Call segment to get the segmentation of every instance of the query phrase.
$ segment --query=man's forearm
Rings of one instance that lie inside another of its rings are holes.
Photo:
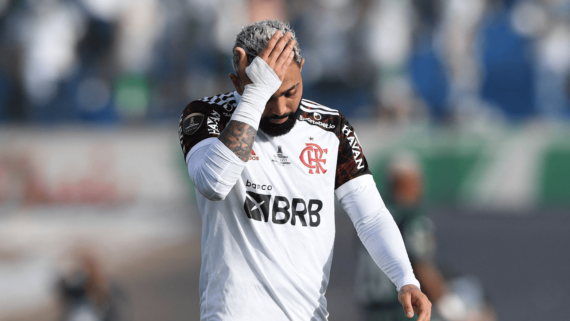
[[[235,110],[227,126],[218,137],[221,142],[226,146],[240,159],[245,163],[249,160],[259,124],[267,102],[271,97],[279,88],[282,82],[281,80],[269,65],[261,57],[256,57],[253,61],[246,69],[247,75],[253,79],[253,83],[245,84],[243,93]],[[245,73],[242,78],[246,78]]]
[[[384,205],[371,175],[363,175],[353,179],[337,189],[336,194],[343,208],[351,219],[361,240],[373,259],[399,290],[404,285],[413,284],[419,288],[420,284],[415,277],[405,247],[401,234],[393,218]]]
[[[243,161],[247,162],[250,157],[253,144],[257,133],[257,129],[250,125],[240,121],[231,120],[226,127],[218,137],[218,139]]]
[[[218,142],[215,138],[204,146],[197,146],[197,150],[191,150],[188,156],[188,168],[189,174],[198,191],[207,198],[214,201],[223,200],[234,185],[250,157],[257,130],[252,126],[243,122],[235,120],[230,120],[227,126],[218,137]]]
[[[223,200],[235,184],[249,159],[261,117],[267,102],[281,84],[281,80],[264,60],[257,57],[246,69],[248,75],[257,81],[246,86],[236,109],[227,125],[216,140],[208,142],[208,146],[203,146],[198,154],[194,147],[188,155],[187,161],[189,174],[200,193],[212,201]]]

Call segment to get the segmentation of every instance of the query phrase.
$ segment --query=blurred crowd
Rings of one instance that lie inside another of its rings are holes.
[[[233,90],[227,76],[231,70],[230,57],[234,39],[243,24],[266,18],[276,18],[289,21],[297,33],[307,63],[303,71],[306,97],[338,109],[351,117],[372,117],[407,122],[431,120],[448,122],[500,120],[523,120],[531,118],[560,119],[569,116],[570,26],[570,0],[180,0],[0,0],[0,121],[37,123],[82,122],[111,123],[171,120],[178,117],[181,109],[191,100]]]
[[[104,266],[112,262],[115,269],[179,242],[195,232],[187,224],[189,183],[178,145],[176,127],[154,129],[134,127],[114,131],[78,126],[48,133],[42,125],[176,123],[184,106],[193,100],[234,90],[229,77],[234,36],[249,22],[265,19],[289,20],[297,35],[306,62],[303,69],[304,97],[337,109],[352,119],[374,119],[393,123],[482,124],[537,120],[570,121],[570,0],[0,0],[0,170],[0,319],[4,320],[9,306],[19,311],[42,305],[46,297],[56,297],[59,320],[128,320],[134,310],[140,311],[136,320],[156,320],[148,311],[198,310],[199,297],[191,301],[171,289],[177,285],[182,293],[199,293],[186,280],[199,274],[199,247],[179,273],[163,262],[162,280],[151,279],[148,287],[136,273],[131,282],[141,284],[144,294],[119,287]],[[543,135],[540,125],[521,132],[492,132],[480,140],[446,141],[454,132],[428,138],[423,130],[408,137],[369,122],[359,136],[371,142],[367,154],[377,167],[386,169],[386,187],[385,200],[403,234],[412,263],[426,293],[435,304],[437,320],[496,320],[495,306],[487,294],[508,284],[496,306],[498,313],[529,312],[521,284],[530,289],[547,281],[515,275],[510,280],[499,273],[513,253],[547,272],[564,256],[545,252],[538,237],[529,238],[531,228],[495,230],[498,241],[481,242],[479,235],[468,241],[499,249],[493,253],[461,252],[454,263],[484,255],[495,265],[476,264],[489,274],[451,274],[437,257],[442,248],[436,244],[435,223],[427,215],[426,203],[447,204],[523,209],[558,202],[566,207],[570,199],[567,136]],[[361,247],[342,259],[356,261],[356,297],[363,320],[404,319],[393,287]],[[106,255],[77,250],[64,259],[57,257],[79,239],[86,239]],[[401,156],[386,166],[381,158],[397,148],[410,145],[417,154]],[[566,230],[550,232],[543,232],[559,246]],[[561,311],[566,293],[562,288],[559,305],[540,304],[552,311]],[[527,253],[543,253],[547,259],[529,261]],[[500,253],[506,240],[516,244],[508,254]],[[558,282],[565,276],[555,271],[544,276]],[[513,240],[531,240],[535,247],[523,247]],[[19,127],[6,124],[29,124],[41,126]],[[188,276],[188,266],[195,268],[195,274]],[[175,253],[177,265],[184,254]],[[558,293],[545,286],[545,294]],[[467,239],[457,232],[453,239]]]

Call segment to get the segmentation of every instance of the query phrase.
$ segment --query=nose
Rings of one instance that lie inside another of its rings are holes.
[[[278,98],[274,99],[273,104],[271,104],[271,109],[270,111],[272,115],[277,115],[281,116],[288,113],[288,111],[285,97],[276,97]]]

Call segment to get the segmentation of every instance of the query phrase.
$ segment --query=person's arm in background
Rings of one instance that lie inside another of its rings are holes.
[[[440,272],[435,263],[435,237],[433,233],[433,222],[421,214],[411,218],[405,218],[401,226],[401,230],[414,273],[421,285],[422,290],[436,307],[442,298],[448,292],[445,279]]]
[[[422,286],[422,290],[432,302],[437,303],[446,292],[447,292],[444,278],[440,273],[438,269],[432,263],[428,261],[418,261],[412,263],[412,267],[414,271],[416,277]]]
[[[389,163],[387,169],[387,190],[400,229],[416,277],[420,282],[422,290],[435,305],[447,291],[445,281],[435,263],[436,242],[433,222],[427,217],[422,209],[422,199],[424,182],[420,163],[413,154],[403,152],[394,156]]]
[[[233,74],[232,80],[239,79],[239,88],[236,88],[242,96],[240,101],[227,126],[216,139],[207,139],[193,146],[186,158],[189,174],[198,191],[207,198],[214,201],[223,200],[237,181],[249,158],[262,114],[269,99],[279,88],[284,77],[286,71],[293,61],[293,53],[294,41],[289,41],[291,33],[281,37],[281,33],[277,31],[267,44],[259,56],[248,67],[246,52],[241,48],[236,48],[240,58],[239,78]]]

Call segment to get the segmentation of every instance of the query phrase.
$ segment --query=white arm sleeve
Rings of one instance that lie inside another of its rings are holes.
[[[189,175],[197,190],[205,197],[210,200],[215,201],[223,200],[236,183],[246,164],[240,159],[226,146],[216,137],[212,137],[204,140],[193,147],[188,154],[186,160]]]
[[[335,193],[343,208],[347,212],[353,223],[362,242],[375,262],[396,286],[398,291],[405,285],[413,285],[421,287],[414,275],[401,234],[392,216],[384,204],[371,175],[362,175],[340,186]]]

